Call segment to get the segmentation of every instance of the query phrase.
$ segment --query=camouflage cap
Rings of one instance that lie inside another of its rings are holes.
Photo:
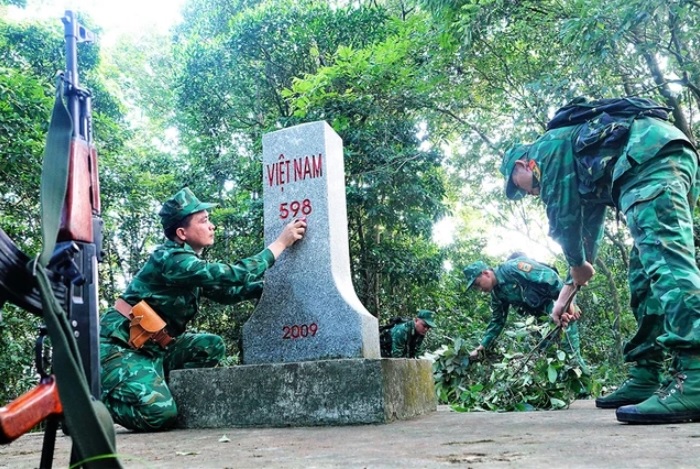
[[[214,203],[203,203],[195,196],[189,188],[185,187],[169,199],[165,201],[159,213],[162,225],[165,230],[172,227],[189,215],[200,211],[209,209],[218,205]]]
[[[519,144],[507,151],[504,155],[500,171],[505,178],[505,191],[508,198],[512,200],[519,200],[525,196],[526,192],[516,186],[513,182],[511,177],[516,161],[526,156],[531,145],[527,144]]]
[[[435,327],[434,312],[429,310],[419,309],[421,310],[418,310],[417,318],[422,319],[426,324],[427,325],[432,328]]]
[[[466,267],[463,271],[468,283],[467,284],[467,288],[471,288],[475,281],[482,272],[489,269],[488,265],[482,261],[476,261]]]

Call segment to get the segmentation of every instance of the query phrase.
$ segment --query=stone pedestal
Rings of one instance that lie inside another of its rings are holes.
[[[178,407],[178,427],[183,428],[214,428],[260,426],[303,426],[383,423],[410,418],[433,411],[437,408],[431,362],[427,360],[403,359],[340,359],[271,364],[247,365],[228,368],[198,369],[172,371],[170,379],[170,387]]]

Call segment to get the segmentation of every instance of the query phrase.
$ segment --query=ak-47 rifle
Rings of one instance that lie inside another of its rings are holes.
[[[77,56],[77,43],[94,42],[94,35],[78,23],[73,11],[66,11],[63,19],[65,34],[66,68],[63,80],[68,111],[73,121],[73,132],[70,145],[68,183],[65,201],[63,208],[57,246],[49,266],[50,270],[58,271],[64,277],[69,293],[65,308],[75,334],[90,391],[96,399],[100,399],[99,326],[98,297],[98,275],[97,262],[102,260],[102,220],[100,216],[100,201],[97,154],[94,142],[92,124],[91,95],[88,90],[80,86]]]
[[[72,467],[121,467],[116,457],[113,424],[100,398],[98,285],[97,262],[101,260],[102,226],[96,149],[93,140],[90,91],[80,86],[77,63],[77,44],[94,40],[93,34],[78,23],[73,11],[66,11],[63,18],[66,47],[66,69],[61,78],[47,138],[42,175],[42,228],[44,252],[31,263],[0,228],[0,306],[8,301],[45,318],[53,344],[55,377],[44,372],[37,343],[37,368],[41,375],[40,384],[0,410],[0,443],[11,442],[43,421],[47,421],[41,467],[51,467],[58,419],[64,419],[74,444],[71,460]],[[41,342],[46,332],[42,329]]]
[[[91,93],[80,86],[77,68],[77,44],[94,40],[93,34],[78,23],[73,11],[66,11],[63,21],[65,28],[66,52],[66,70],[63,76],[64,91],[73,125],[70,147],[68,182],[56,247],[48,267],[54,294],[66,311],[74,332],[91,392],[97,400],[100,396],[98,285],[97,262],[102,261],[102,221],[100,217],[100,200],[97,158],[92,129]],[[36,315],[42,316],[42,303],[36,284],[26,266],[30,259],[20,251],[8,236],[0,228],[0,308],[6,300]]]

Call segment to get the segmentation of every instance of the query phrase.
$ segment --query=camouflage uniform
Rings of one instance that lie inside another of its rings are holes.
[[[423,354],[422,343],[425,337],[416,331],[415,320],[411,320],[394,326],[391,330],[391,358],[415,358]],[[420,309],[416,317],[423,320],[429,328],[435,327],[434,315],[433,311]]]
[[[656,369],[662,358],[662,347],[673,350],[678,371],[699,370],[700,337],[700,273],[694,257],[692,212],[698,196],[698,154],[683,132],[665,121],[648,117],[634,120],[630,128],[627,142],[609,156],[608,170],[596,182],[594,192],[581,191],[576,171],[574,142],[582,126],[570,126],[548,131],[528,149],[520,149],[521,154],[536,162],[536,175],[539,179],[541,199],[545,204],[550,226],[550,236],[560,243],[570,266],[579,266],[585,261],[593,263],[602,234],[607,205],[615,206],[624,215],[634,242],[630,258],[629,277],[632,307],[638,326],[636,334],[625,346],[625,360]],[[676,410],[661,411],[659,396],[651,396],[640,405],[643,413],[654,400],[650,413],[662,420],[675,418]],[[516,199],[510,178],[516,154],[511,153],[505,156],[502,171],[506,177],[508,196]],[[618,419],[630,409],[618,409]],[[693,400],[700,407],[700,393]],[[687,382],[688,389],[694,388],[697,383]],[[647,417],[640,417],[641,424]]]
[[[132,306],[144,299],[167,324],[166,329],[175,340],[165,349],[150,341],[137,351],[129,346],[129,320],[113,308],[108,309],[101,318],[100,348],[102,371],[102,398],[116,422],[130,429],[141,431],[163,430],[173,426],[177,415],[177,408],[167,385],[168,374],[172,370],[178,369],[216,366],[226,353],[222,338],[211,334],[186,332],[187,323],[197,315],[199,298],[206,297],[223,304],[231,304],[247,299],[258,298],[262,291],[262,275],[276,261],[269,248],[256,255],[235,263],[206,262],[188,245],[167,241],[154,251],[146,263],[129,284],[121,297]]]
[[[557,272],[548,266],[526,257],[517,257],[503,263],[494,270],[497,283],[491,293],[491,305],[492,317],[480,344],[487,350],[501,334],[506,324],[510,306],[514,306],[522,314],[538,317],[551,315],[554,301],[563,287],[563,283]],[[577,322],[572,322],[566,329],[566,339],[563,344],[565,350],[574,355],[584,373],[589,373],[588,368],[580,353],[580,338]],[[482,267],[477,267],[478,273],[482,272],[486,265]],[[473,283],[472,276],[467,278]]]
[[[392,343],[392,358],[415,358],[422,354],[422,343],[425,337],[417,333],[415,327],[415,322],[412,320],[397,325],[391,329]]]

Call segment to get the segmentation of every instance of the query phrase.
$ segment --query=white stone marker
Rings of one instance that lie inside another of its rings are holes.
[[[263,168],[265,244],[273,242],[286,224],[294,218],[306,217],[308,226],[305,238],[286,250],[266,274],[264,292],[252,316],[243,328],[243,364],[252,364],[350,358],[380,358],[377,321],[359,301],[351,281],[342,140],[326,122],[319,121],[272,132],[263,136]]]

